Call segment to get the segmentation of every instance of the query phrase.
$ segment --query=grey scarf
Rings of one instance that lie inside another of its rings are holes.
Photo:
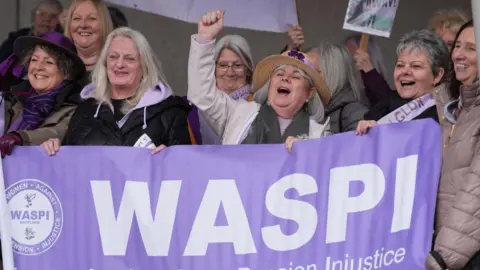
[[[246,137],[242,142],[242,144],[283,144],[290,135],[295,137],[306,134],[309,135],[309,125],[310,117],[305,108],[300,109],[294,117],[282,136],[277,114],[271,106],[267,104],[263,104],[257,116],[253,122]]]

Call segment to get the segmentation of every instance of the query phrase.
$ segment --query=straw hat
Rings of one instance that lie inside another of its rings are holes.
[[[331,96],[328,86],[327,86],[322,74],[317,70],[313,57],[301,52],[292,50],[293,51],[286,51],[280,55],[275,55],[267,57],[258,63],[258,64],[253,75],[252,91],[255,92],[266,84],[274,70],[281,65],[291,65],[300,68],[312,78],[314,85],[323,103],[328,104],[330,100]]]

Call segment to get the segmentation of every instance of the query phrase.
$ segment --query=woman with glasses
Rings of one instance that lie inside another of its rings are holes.
[[[216,43],[215,50],[209,51],[210,54],[214,56],[215,63],[215,69],[208,69],[207,72],[213,72],[215,75],[215,83],[210,86],[216,90],[221,91],[229,95],[234,100],[242,99],[251,101],[251,86],[254,67],[253,59],[248,42],[242,37],[238,35],[226,35]],[[196,144],[213,145],[221,145],[221,139],[213,130],[210,123],[208,123],[206,117],[194,106],[190,113],[188,118],[190,135],[192,143]]]

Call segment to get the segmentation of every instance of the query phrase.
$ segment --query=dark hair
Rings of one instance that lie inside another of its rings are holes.
[[[126,17],[120,9],[116,7],[110,6],[109,5],[108,9],[114,28],[114,29],[120,27],[128,27],[128,22]]]
[[[455,99],[459,98],[459,90],[462,83],[456,79],[456,76],[454,70],[454,65],[452,60],[451,62],[451,68],[452,72],[450,74],[450,84],[449,91],[450,97]],[[460,35],[465,29],[473,27],[473,20],[470,20],[461,26],[455,37],[453,45],[454,47]],[[455,49],[453,48],[451,51],[450,56],[451,61],[452,59],[453,53]]]
[[[70,80],[74,78],[77,71],[74,68],[74,64],[70,57],[65,54],[57,49],[53,47],[44,45],[38,45],[38,47],[46,52],[50,57],[54,58],[59,70],[65,76],[64,80]],[[33,54],[37,46],[35,46],[27,52],[23,58],[22,62],[28,72],[28,67]]]

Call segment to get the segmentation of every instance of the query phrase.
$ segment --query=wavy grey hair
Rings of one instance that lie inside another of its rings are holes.
[[[157,58],[147,40],[140,32],[127,27],[120,27],[111,32],[108,36],[92,74],[92,85],[94,86],[94,90],[88,95],[101,103],[106,103],[111,105],[111,86],[107,74],[106,60],[108,56],[110,44],[115,37],[126,37],[131,39],[138,49],[140,58],[141,66],[142,78],[133,97],[129,98],[122,109],[123,112],[126,112],[137,105],[140,100],[148,89],[153,88],[160,82],[170,89],[171,89],[162,70],[160,61]]]
[[[350,88],[353,92],[357,100],[361,100],[363,94],[363,90],[361,81],[355,67],[355,62],[353,57],[345,46],[326,42],[322,42],[316,47],[309,50],[318,54],[320,60],[319,63],[319,68],[323,75],[327,85],[330,90],[332,96],[340,90]]]
[[[450,54],[449,49],[446,43],[440,37],[430,30],[424,29],[420,30],[414,30],[404,35],[401,39],[398,45],[396,50],[397,56],[404,50],[408,51],[412,51],[417,50],[423,52],[426,56],[428,60],[432,71],[434,76],[437,76],[441,69],[443,69],[445,74],[443,78],[446,78],[450,68]]]
[[[307,111],[310,116],[312,120],[316,121],[318,123],[323,123],[325,115],[325,111],[324,106],[317,91],[315,90],[312,98],[310,98],[307,104]],[[269,79],[264,86],[259,89],[253,96],[253,101],[263,105],[268,101],[268,92],[271,80]],[[299,72],[301,76],[305,77],[309,84],[308,86],[309,88],[314,87],[313,79],[306,73],[302,69],[295,67],[298,72]],[[272,76],[277,70],[286,66],[287,65],[281,65],[275,69],[271,74]]]
[[[377,42],[376,38],[372,36],[369,37],[368,46],[368,53],[370,57],[373,67],[384,77],[388,75],[387,70],[384,63],[384,58],[380,47]],[[361,34],[355,33],[345,38],[344,42],[345,46],[349,41],[353,41],[356,46],[359,47],[361,38]]]

